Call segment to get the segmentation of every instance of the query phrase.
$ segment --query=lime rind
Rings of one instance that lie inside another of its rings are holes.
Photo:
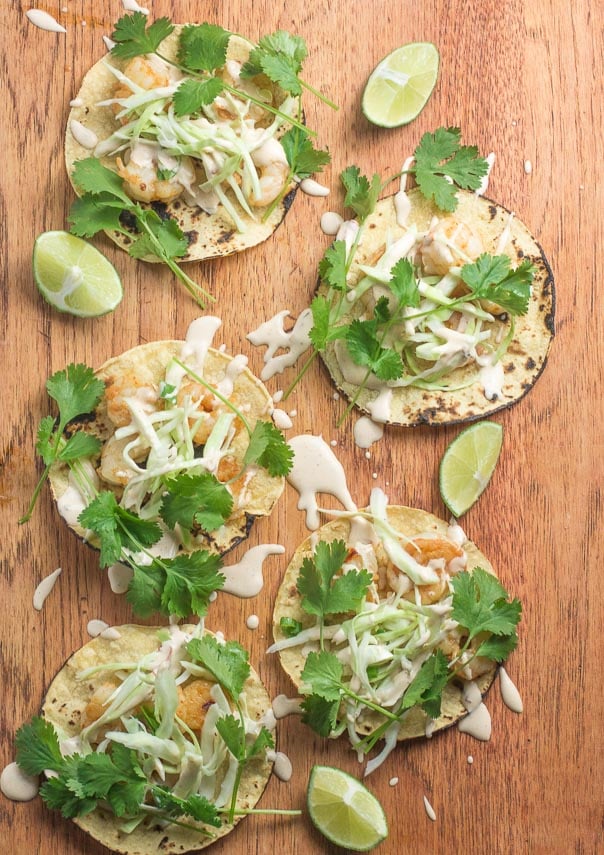
[[[490,421],[481,421],[467,427],[449,444],[442,458],[439,469],[439,486],[442,500],[454,517],[458,518],[469,510],[488,486],[499,458],[503,440],[503,427],[497,423]]]
[[[347,773],[334,767],[316,766],[312,769],[308,787],[307,800],[310,817],[316,828],[332,843],[352,851],[369,851],[386,838],[388,831],[386,816],[379,801],[361,782]]]

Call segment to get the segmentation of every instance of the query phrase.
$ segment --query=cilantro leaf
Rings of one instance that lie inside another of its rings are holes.
[[[346,190],[344,205],[351,208],[362,223],[374,209],[382,188],[380,176],[374,173],[370,182],[361,172],[357,166],[349,166],[341,173],[340,178]]]
[[[193,71],[205,71],[210,72],[220,68],[225,65],[228,45],[231,35],[229,31],[217,25],[206,23],[198,25],[186,25],[180,33],[178,52],[178,60],[180,64]]]
[[[247,651],[239,644],[233,641],[222,644],[208,634],[199,639],[192,639],[187,646],[187,650],[193,661],[197,662],[210,672],[217,682],[236,700],[243,690],[244,685],[250,674],[250,668]]]
[[[98,437],[88,434],[83,431],[76,431],[67,441],[57,454],[57,458],[65,462],[72,461],[84,457],[91,457],[99,453],[101,448],[101,443]]]
[[[124,548],[138,553],[141,548],[151,546],[161,539],[161,530],[158,524],[150,520],[143,520],[135,514],[119,506],[113,491],[101,491],[79,515],[78,520],[83,527],[94,532],[100,540],[100,563],[103,568],[120,560]]]
[[[302,91],[302,83],[298,76],[307,53],[305,42],[301,37],[289,34],[285,31],[278,31],[273,34],[262,37],[257,46],[251,51],[248,59],[241,68],[241,77],[249,78],[259,74],[263,74],[286,91],[293,95],[300,95]]]
[[[276,477],[287,475],[291,469],[293,458],[293,451],[286,441],[282,433],[270,422],[259,420],[255,425],[251,435],[249,445],[244,456],[243,467],[253,463],[257,463],[268,471],[271,476]]]
[[[352,570],[346,573],[338,574],[348,553],[348,549],[344,541],[338,540],[331,543],[320,541],[312,558],[306,557],[303,561],[297,584],[297,589],[302,598],[301,604],[305,611],[323,618],[325,615],[342,613],[357,609],[364,598],[371,581],[371,576],[367,570],[356,571]]]
[[[392,319],[392,315],[390,311],[390,305],[388,297],[382,295],[377,301],[374,307],[374,317],[378,324],[382,324],[386,323]]]
[[[221,716],[216,722],[216,729],[222,738],[229,751],[240,763],[244,761],[246,756],[245,745],[245,730],[243,724],[231,714],[225,716]]]
[[[205,797],[195,793],[191,795],[186,799],[182,799],[176,796],[169,790],[162,786],[158,785],[153,787],[151,791],[156,804],[167,817],[176,818],[183,816],[189,816],[195,820],[217,828],[221,826],[221,821],[216,806]]]
[[[113,231],[122,231],[120,216],[122,209],[111,204],[115,197],[104,194],[94,195],[86,192],[82,197],[77,199],[72,204],[68,216],[71,233],[80,237],[87,238],[92,237],[100,231],[108,230]]]
[[[319,264],[319,274],[322,280],[326,282],[333,288],[339,291],[346,291],[347,287],[347,283],[346,279],[347,273],[347,250],[345,241],[341,240],[336,240],[325,252]]]
[[[274,740],[270,731],[264,726],[262,726],[258,734],[251,745],[247,748],[246,755],[246,759],[251,759],[267,749],[274,748]]]
[[[60,810],[63,817],[69,819],[86,815],[94,810],[97,806],[97,798],[84,798],[74,793],[69,784],[63,777],[53,777],[44,782],[40,788],[40,795],[48,806],[52,809]]]
[[[144,223],[148,233],[140,236],[129,246],[128,251],[131,256],[138,259],[142,259],[152,256],[164,261],[185,255],[188,249],[188,243],[178,223],[172,219],[163,220],[152,210],[145,211],[141,210],[139,216],[139,221]]]
[[[329,152],[323,150],[315,149],[307,130],[296,126],[289,129],[280,140],[286,155],[291,172],[300,179],[304,179],[317,172],[322,172],[324,166],[330,162],[331,158]]]
[[[199,111],[202,106],[212,103],[215,99],[222,91],[224,87],[224,83],[219,78],[213,77],[206,80],[199,80],[187,79],[182,82],[174,94],[173,102],[175,115],[179,117],[196,113]]]
[[[280,620],[280,628],[283,634],[287,638],[294,637],[300,633],[303,627],[301,622],[293,618],[283,616]]]
[[[420,669],[406,690],[402,699],[401,710],[406,710],[418,705],[433,719],[440,717],[442,692],[450,677],[450,672],[447,659],[441,650],[436,650],[422,665]]]
[[[56,421],[53,416],[47,416],[42,419],[38,428],[37,435],[37,439],[35,447],[37,452],[42,458],[46,465],[52,464],[56,457],[56,436],[54,432]]]
[[[60,771],[63,767],[64,759],[60,750],[58,737],[52,724],[41,717],[35,716],[30,722],[23,725],[18,730],[15,738],[16,750],[16,761],[21,769],[27,774],[33,776],[41,774],[46,770]]]
[[[461,133],[459,128],[452,127],[448,128],[440,127],[433,133],[424,133],[414,154],[415,165],[410,171],[414,173],[419,189],[427,200],[432,199],[440,209],[453,212],[457,205],[456,186],[466,189],[475,190],[479,188],[482,178],[487,174],[488,166],[486,159],[480,157],[475,146],[464,146],[460,145]]]
[[[377,320],[363,321],[356,319],[346,328],[346,342],[351,357],[356,364],[368,367],[379,379],[386,381],[399,379],[405,370],[400,354],[393,350],[382,346],[377,338]]]
[[[221,557],[204,550],[199,550],[192,553],[179,555],[170,559],[161,559],[161,566],[166,575],[161,598],[161,608],[164,613],[185,617],[192,613],[201,616],[206,615],[210,595],[224,585],[224,576],[218,572],[222,565]]]
[[[343,665],[334,654],[326,651],[310,652],[306,660],[301,676],[302,683],[300,691],[304,694],[313,694],[318,695],[328,701],[340,701],[343,688],[341,682],[343,670]],[[310,687],[310,692],[306,691],[306,687]]]
[[[309,694],[303,701],[301,705],[303,712],[301,721],[311,727],[315,732],[324,737],[328,737],[337,725],[337,720],[340,703],[340,699],[328,700],[317,694]]]
[[[190,531],[196,522],[206,531],[210,532],[220,527],[232,513],[233,499],[228,489],[212,473],[204,472],[198,475],[182,474],[166,481],[167,494],[163,497],[160,514],[165,523],[173,530],[177,523]]]
[[[514,315],[526,314],[530,297],[531,284],[536,269],[529,259],[525,259],[516,269],[512,270],[510,260],[507,255],[492,256],[484,252],[475,262],[466,264],[461,268],[460,275],[462,279],[472,290],[473,297],[481,299],[487,299],[498,304],[504,310]]]
[[[105,193],[122,201],[125,207],[130,207],[132,202],[123,189],[122,180],[119,175],[103,165],[100,160],[94,157],[89,157],[75,162],[72,174],[72,178],[76,187],[84,193],[89,193],[95,196]]]
[[[55,400],[59,408],[61,426],[63,427],[74,418],[92,411],[96,408],[105,388],[103,382],[96,377],[93,370],[84,364],[75,364],[71,363],[65,370],[58,371],[49,378],[46,383],[46,388],[50,397]]]
[[[464,571],[456,575],[451,581],[453,589],[453,601],[452,618],[468,631],[470,640],[474,638],[480,633],[488,632],[498,636],[515,636],[516,627],[520,619],[522,607],[518,599],[507,602],[508,595],[505,589],[494,575],[477,566],[472,573]]]
[[[496,635],[492,635],[480,644],[476,650],[476,656],[483,657],[496,662],[501,662],[505,660],[512,651],[516,648],[518,642],[517,633],[500,636]]]
[[[167,17],[159,18],[147,27],[147,17],[141,12],[136,11],[131,15],[126,15],[119,19],[111,36],[112,41],[117,42],[111,51],[114,56],[124,59],[129,59],[137,56],[155,52],[163,40],[172,33],[174,27]]]
[[[391,274],[391,278],[387,285],[395,296],[400,307],[415,307],[419,306],[420,300],[420,295],[416,278],[413,266],[407,259],[401,259],[392,267]]]
[[[134,613],[138,616],[145,618],[162,609],[162,594],[165,582],[165,572],[159,563],[155,562],[143,568],[131,563],[133,576],[129,584],[126,596],[127,601],[132,605]]]

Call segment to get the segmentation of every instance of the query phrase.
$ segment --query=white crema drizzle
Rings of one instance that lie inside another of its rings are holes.
[[[249,598],[257,595],[261,590],[264,584],[263,573],[263,562],[269,555],[280,555],[285,552],[285,548],[277,544],[265,544],[250,548],[238,563],[222,568],[222,572],[226,578],[222,591],[244,598]]]
[[[41,611],[46,599],[52,590],[62,571],[61,567],[57,569],[43,579],[36,588],[33,597],[33,606],[35,610]]]
[[[302,353],[306,351],[310,345],[309,333],[313,323],[312,313],[309,308],[302,311],[298,317],[293,328],[289,332],[284,329],[284,320],[291,316],[289,310],[280,311],[253,331],[247,334],[247,339],[255,346],[266,346],[267,349],[263,357],[265,364],[260,376],[263,381],[267,381],[276,374],[281,373],[287,368],[293,365]],[[276,355],[281,349],[285,352]]]
[[[289,444],[294,452],[294,458],[292,468],[286,479],[299,492],[298,509],[306,512],[306,525],[309,530],[317,530],[320,525],[317,498],[317,493],[325,493],[333,496],[349,511],[356,511],[357,507],[352,498],[348,489],[345,472],[342,465],[322,436],[300,435],[290,439]]]

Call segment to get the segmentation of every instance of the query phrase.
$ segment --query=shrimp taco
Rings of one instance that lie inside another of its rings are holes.
[[[232,357],[209,346],[221,320],[206,315],[191,323],[185,341],[148,342],[108,361],[95,372],[85,366],[71,366],[57,377],[73,397],[85,388],[99,387],[93,410],[71,418],[65,428],[63,441],[78,442],[73,454],[58,455],[50,467],[50,481],[59,512],[77,534],[101,549],[101,562],[105,567],[118,560],[143,568],[157,556],[163,569],[171,561],[202,554],[222,555],[246,538],[255,519],[269,514],[284,488],[284,475],[289,471],[291,455],[283,436],[269,419],[273,401],[263,384],[247,368],[244,355]],[[88,442],[93,442],[93,455],[88,452]],[[80,447],[86,454],[74,459]],[[49,380],[49,391],[57,386]],[[192,612],[179,610],[182,617]]]
[[[242,817],[236,812],[251,810],[263,793],[272,769],[266,753],[273,745],[273,733],[263,723],[263,716],[270,708],[270,699],[256,672],[249,666],[247,653],[238,643],[219,641],[200,624],[193,626],[148,627],[130,625],[109,629],[110,638],[97,637],[78,650],[57,674],[47,692],[40,717],[23,726],[17,734],[17,763],[31,775],[48,775],[40,790],[44,800],[113,852],[141,855],[158,851],[172,853],[202,849],[230,832]],[[237,753],[232,740],[233,730],[247,747]]]
[[[458,190],[455,214],[445,214],[416,189],[383,199],[364,222],[347,280],[348,298],[337,312],[339,324],[349,330],[328,344],[321,355],[338,389],[375,420],[405,426],[462,422],[484,417],[518,401],[529,391],[545,367],[548,350],[554,334],[554,284],[547,258],[524,224],[500,205],[469,191]],[[318,292],[333,303],[334,296],[328,283],[323,283]]]
[[[120,40],[109,55],[95,64],[86,74],[68,117],[65,145],[66,167],[77,193],[82,190],[72,178],[75,163],[93,155],[122,178],[124,191],[135,201],[153,207],[162,219],[175,220],[189,242],[183,261],[224,256],[251,247],[267,239],[279,225],[293,201],[297,186],[281,138],[292,124],[299,124],[299,102],[261,73],[247,74],[243,69],[254,45],[242,38],[210,24],[172,26],[165,18],[155,22],[160,34],[168,33],[152,52],[142,55],[129,48],[129,32],[136,14],[118,21],[113,37]],[[122,222],[126,232],[107,231],[108,236],[126,250],[137,235],[134,223]]]
[[[367,752],[382,738],[387,741],[383,752],[367,768],[371,772],[399,740],[420,737],[451,725],[477,702],[493,681],[497,663],[515,647],[520,605],[516,600],[510,603],[488,560],[457,526],[450,526],[426,511],[400,506],[389,506],[382,490],[374,489],[368,509],[340,516],[306,539],[295,552],[277,596],[273,621],[274,643],[269,651],[279,653],[281,664],[304,697],[304,721],[323,736],[347,733],[355,750]],[[505,613],[505,619],[478,625],[472,610],[487,609]]]

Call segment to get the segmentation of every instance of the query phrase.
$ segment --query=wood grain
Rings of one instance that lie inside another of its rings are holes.
[[[253,370],[260,371],[262,354],[246,343],[245,334],[281,308],[298,314],[313,292],[316,264],[328,242],[317,226],[322,211],[341,207],[336,174],[353,161],[365,172],[394,172],[425,131],[442,124],[462,126],[464,138],[497,155],[488,193],[528,223],[549,257],[557,282],[557,332],[547,368],[533,391],[515,407],[495,417],[506,431],[502,458],[488,491],[462,521],[467,532],[489,556],[507,586],[525,604],[520,645],[507,665],[524,698],[525,713],[516,716],[503,705],[496,685],[488,695],[494,737],[484,745],[454,730],[397,749],[368,782],[385,806],[392,830],[380,853],[594,853],[602,850],[602,635],[604,588],[602,541],[602,341],[601,278],[604,196],[601,173],[603,6],[586,1],[404,0],[276,0],[245,4],[153,0],[152,15],[219,23],[254,38],[280,27],[300,33],[310,45],[305,77],[341,104],[337,113],[307,99],[307,119],[332,152],[333,164],[325,178],[334,191],[327,201],[299,195],[285,222],[270,241],[241,255],[190,268],[219,297],[216,309],[224,321],[220,336],[231,352],[246,352]],[[57,314],[40,300],[32,280],[31,249],[38,232],[63,227],[72,196],[63,166],[62,141],[68,106],[86,69],[105,52],[101,39],[121,12],[121,3],[45,0],[38,4],[64,23],[67,34],[51,34],[29,25],[24,13],[29,4],[6,0],[2,4],[3,167],[0,179],[2,418],[0,437],[1,577],[2,765],[12,760],[14,730],[39,709],[45,687],[67,656],[87,639],[86,621],[100,617],[114,625],[132,619],[124,599],[113,596],[94,554],[77,541],[60,521],[45,491],[29,526],[17,526],[39,473],[33,449],[37,421],[49,411],[43,381],[72,360],[96,365],[131,346],[155,339],[182,337],[197,312],[193,303],[162,269],[134,262],[103,238],[96,241],[122,274],[126,293],[120,309],[106,318],[86,322]],[[440,456],[458,429],[387,430],[368,461],[352,440],[353,419],[335,429],[342,402],[335,403],[327,373],[316,364],[287,407],[298,410],[291,433],[314,432],[335,440],[354,498],[363,505],[373,484],[385,486],[392,502],[415,505],[444,516],[436,476]],[[249,543],[281,542],[287,554],[267,561],[263,593],[249,602],[222,594],[210,612],[209,625],[246,644],[272,695],[294,690],[269,656],[271,604],[287,559],[307,531],[289,486],[272,517],[255,526]],[[438,44],[442,60],[438,85],[426,109],[411,126],[386,132],[367,125],[358,102],[367,76],[380,58],[403,42],[428,39]],[[105,850],[36,801],[20,806],[0,797],[0,824],[4,841],[14,853],[102,855]],[[296,773],[289,784],[271,780],[261,805],[302,806],[310,766],[321,761],[359,774],[359,765],[344,743],[317,739],[294,717],[279,723],[278,746],[290,756]],[[212,853],[335,852],[312,828],[308,819],[249,818]],[[31,608],[37,582],[59,565],[64,573],[40,614]],[[425,794],[436,809],[437,822],[428,820],[421,800]],[[252,633],[244,624],[250,613],[259,615],[260,627]],[[524,160],[532,161],[533,174],[524,173]]]

